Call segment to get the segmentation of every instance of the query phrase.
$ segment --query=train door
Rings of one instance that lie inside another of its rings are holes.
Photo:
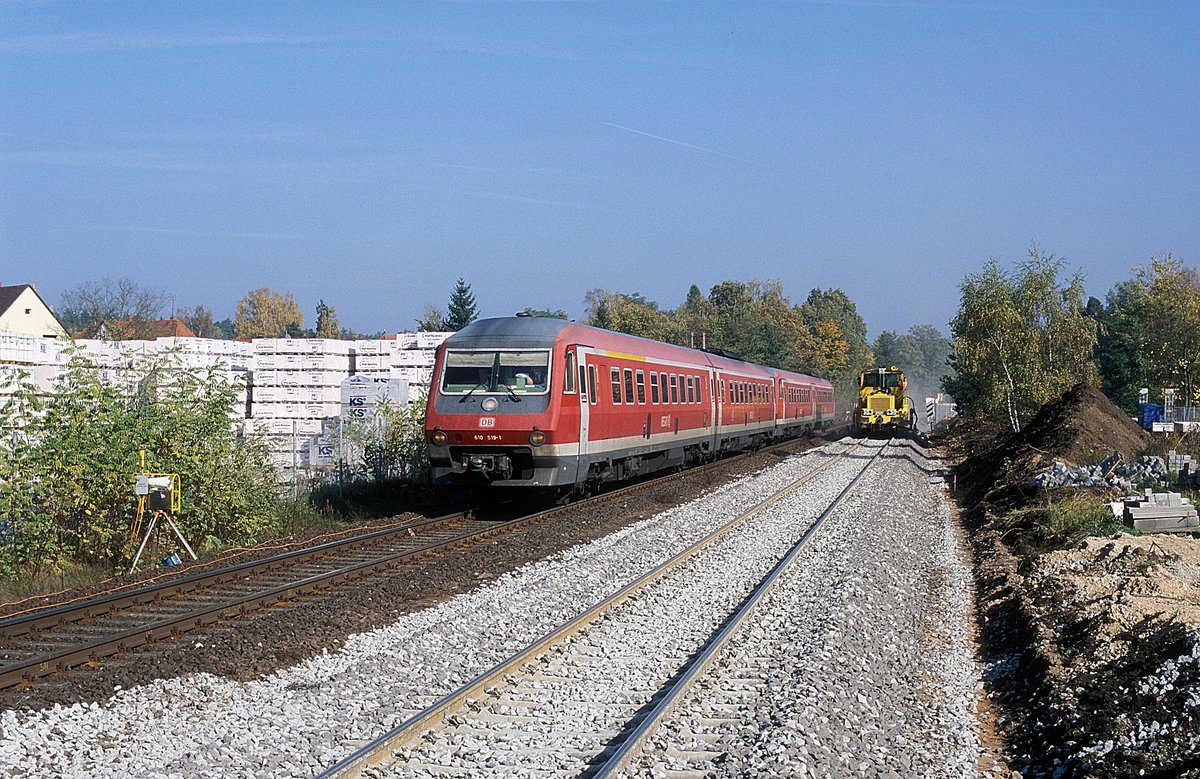
[[[578,346],[575,349],[580,391],[578,395],[580,406],[578,449],[578,461],[579,467],[576,480],[586,476],[590,437],[590,424],[591,408],[598,403],[597,370],[594,353],[588,347]]]

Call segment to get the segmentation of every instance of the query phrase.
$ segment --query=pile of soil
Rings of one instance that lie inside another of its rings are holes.
[[[1154,447],[1155,440],[1096,388],[1086,384],[1078,384],[1060,397],[1045,404],[1021,431],[1000,436],[973,449],[972,453],[956,469],[959,487],[963,488],[970,503],[982,504],[983,509],[1001,513],[1020,506],[1037,492],[1029,483],[1034,476],[1051,468],[1057,460],[1071,465],[1093,464],[1113,452],[1120,452],[1125,461],[1130,461]]]
[[[1200,540],[1184,537],[1116,535],[1090,538],[1065,550],[1024,543],[1009,515],[1013,509],[1043,496],[1028,480],[1057,461],[1087,465],[1116,450],[1128,460],[1154,447],[1154,441],[1095,389],[1080,386],[1043,407],[1020,434],[999,437],[959,464],[960,498],[975,557],[977,585],[976,617],[995,722],[1010,764],[1026,777],[1200,777],[1200,596]]]

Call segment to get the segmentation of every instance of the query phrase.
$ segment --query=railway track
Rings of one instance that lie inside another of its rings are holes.
[[[305,596],[418,561],[428,555],[475,544],[574,509],[568,505],[500,521],[475,519],[469,511],[414,521],[223,568],[177,577],[151,585],[0,619],[0,688],[12,687],[83,665],[88,665],[153,642],[171,638],[280,603]],[[591,498],[590,502],[609,500],[702,471],[703,467],[629,486]]]
[[[428,776],[459,772],[506,773],[521,767],[532,774],[617,776],[643,757],[648,739],[679,699],[709,667],[815,535],[892,443],[863,441],[849,444],[765,499],[457,689],[424,704],[393,729],[366,744],[322,774],[322,779],[337,777]],[[762,519],[763,514],[786,505],[801,489],[824,496],[824,510],[794,517],[794,522]],[[850,460],[854,475],[846,480],[833,466]],[[753,686],[762,682],[750,673],[733,683]]]

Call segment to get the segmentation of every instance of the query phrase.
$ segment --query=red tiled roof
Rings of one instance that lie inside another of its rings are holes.
[[[194,332],[184,323],[174,317],[151,321],[121,320],[90,325],[74,334],[76,338],[94,338],[101,337],[119,340],[136,339],[149,340],[161,337],[196,337]]]

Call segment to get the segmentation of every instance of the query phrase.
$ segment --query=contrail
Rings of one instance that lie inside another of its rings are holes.
[[[608,122],[602,122],[603,125],[626,131],[699,151],[757,166],[761,164],[756,161],[700,146],[646,132],[632,128]]]

